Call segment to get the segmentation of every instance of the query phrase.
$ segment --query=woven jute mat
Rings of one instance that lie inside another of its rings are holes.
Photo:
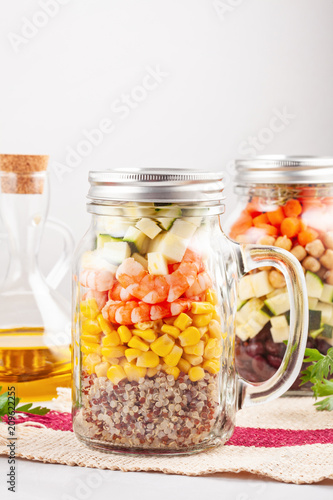
[[[235,473],[246,472],[275,479],[279,481],[299,484],[320,482],[325,479],[333,479],[333,413],[315,411],[312,398],[283,398],[265,405],[242,410],[237,414],[236,427],[233,437],[227,444],[210,451],[190,456],[177,456],[173,457],[159,456],[131,456],[107,454],[88,449],[76,439],[71,428],[70,413],[62,412],[51,412],[37,423],[25,418],[25,422],[16,424],[16,456],[31,460],[77,466],[126,471],[151,471],[192,476],[220,473]],[[8,426],[3,422],[0,426],[0,454],[8,455]]]

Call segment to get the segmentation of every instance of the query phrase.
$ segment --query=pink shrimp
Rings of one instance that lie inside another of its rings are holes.
[[[87,293],[83,295],[82,300],[93,299],[95,299],[99,310],[102,310],[106,303],[108,299],[108,295],[107,292],[101,292],[94,290],[90,289]]]
[[[189,298],[200,295],[212,285],[212,281],[210,277],[207,272],[203,271],[204,272],[199,273],[197,277],[191,287],[185,292],[185,297]]]
[[[80,274],[80,282],[83,286],[99,292],[104,292],[108,290],[112,287],[114,280],[114,274],[107,270],[100,270],[84,269]]]
[[[173,303],[164,302],[160,304],[151,305],[141,301],[140,302],[134,301],[117,301],[109,300],[104,307],[102,311],[103,317],[107,320],[113,323],[128,325],[146,321],[161,319],[165,317],[174,316],[178,315],[182,312],[188,311],[191,307],[192,302],[188,300],[180,300],[182,299],[174,301]]]
[[[158,276],[149,274],[141,265],[132,258],[127,258],[119,267],[117,271],[117,278],[120,283],[132,296],[149,304],[157,304],[165,301],[172,302],[180,297],[195,281],[198,271],[198,264],[190,262],[181,262],[177,269],[169,275],[165,276]]]
[[[109,300],[121,300],[119,301],[135,300],[135,299],[129,292],[128,287],[127,289],[122,287],[120,283],[116,281],[113,285],[112,289],[108,291],[108,296]]]

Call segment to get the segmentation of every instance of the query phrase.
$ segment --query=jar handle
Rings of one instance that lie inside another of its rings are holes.
[[[271,378],[264,382],[255,384],[246,381],[239,376],[239,397],[238,402],[239,408],[251,406],[276,399],[288,390],[297,377],[301,368],[307,341],[308,327],[308,299],[305,278],[300,263],[291,253],[276,247],[252,245],[240,245],[233,242],[234,245],[238,247],[237,252],[241,276],[250,271],[259,267],[270,266],[275,267],[283,273],[287,284],[290,302],[290,327],[287,348],[281,364],[278,370]]]
[[[66,273],[69,269],[71,265],[73,252],[75,247],[75,243],[70,228],[60,220],[53,218],[48,218],[46,221],[46,225],[57,231],[61,233],[64,241],[63,250],[58,260],[55,264],[52,269],[47,276],[46,280],[49,286],[54,289],[59,285]]]

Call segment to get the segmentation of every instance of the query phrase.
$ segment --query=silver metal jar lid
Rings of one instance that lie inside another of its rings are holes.
[[[266,155],[268,156],[258,156],[251,159],[239,159],[235,161],[236,170],[235,183],[238,185],[251,184],[312,184],[333,183],[333,158],[326,157],[302,156]]]
[[[221,172],[208,172],[196,170],[179,169],[137,168],[137,169],[94,171],[89,171],[89,181],[91,185],[87,197],[95,203],[117,202],[175,202],[179,203],[206,202],[219,202],[223,200],[222,192],[224,187]]]

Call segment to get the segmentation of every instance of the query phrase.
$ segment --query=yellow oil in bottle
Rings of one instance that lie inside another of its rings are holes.
[[[56,387],[69,387],[71,383],[71,358],[70,345],[55,345],[47,340],[52,338],[43,328],[19,328],[21,329],[0,330],[0,386],[6,391],[8,386],[15,386],[16,397],[20,397],[22,401],[47,401],[56,396]]]

